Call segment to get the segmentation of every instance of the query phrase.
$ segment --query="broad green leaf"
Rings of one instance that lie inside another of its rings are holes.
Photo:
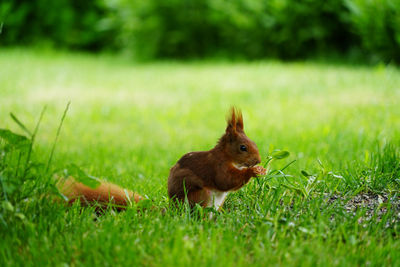
[[[7,129],[0,129],[0,138],[4,140],[11,146],[15,148],[21,148],[19,147],[29,146],[31,142],[30,141],[27,137],[14,133]]]
[[[79,182],[80,182],[89,187],[94,188],[98,187],[101,184],[98,178],[91,176],[87,174],[76,165],[74,164],[70,164],[67,168],[68,174],[72,176]]]
[[[26,219],[25,215],[21,213],[15,213],[15,217],[16,217],[22,220],[23,221]]]
[[[271,156],[275,159],[282,159],[286,158],[291,154],[287,151],[275,151],[277,152],[273,152]]]
[[[2,204],[3,209],[8,211],[13,212],[14,210],[14,206],[8,201],[4,201]]]

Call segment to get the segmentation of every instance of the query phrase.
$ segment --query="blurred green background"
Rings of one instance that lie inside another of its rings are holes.
[[[138,60],[148,60],[168,58],[179,59],[221,58],[238,59],[254,59],[275,58],[287,60],[310,58],[325,58],[369,62],[400,62],[400,0],[237,0],[233,1],[213,0],[92,0],[88,1],[72,0],[1,0],[0,5],[0,21],[2,28],[0,39],[0,46],[30,45],[77,50],[123,52]]]

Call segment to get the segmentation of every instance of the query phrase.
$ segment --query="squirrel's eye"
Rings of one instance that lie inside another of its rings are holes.
[[[247,147],[244,145],[240,145],[240,150],[243,151],[247,151]]]

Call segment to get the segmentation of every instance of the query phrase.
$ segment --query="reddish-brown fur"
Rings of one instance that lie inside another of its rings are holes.
[[[143,199],[140,195],[129,190],[124,189],[114,184],[109,183],[105,182],[101,182],[99,186],[95,188],[89,187],[77,181],[72,177],[70,177],[65,180],[59,179],[57,186],[60,192],[68,199],[68,203],[72,203],[79,199],[83,205],[89,205],[97,203],[103,206],[107,206],[110,202],[118,210],[123,209],[131,203],[129,202],[138,202]]]
[[[185,195],[192,206],[197,203],[203,206],[208,206],[212,190],[224,192],[237,190],[247,183],[251,178],[261,174],[265,174],[265,169],[260,166],[255,166],[261,161],[258,149],[255,143],[246,136],[244,132],[242,113],[233,107],[227,120],[227,127],[225,133],[219,140],[216,146],[212,149],[208,151],[192,152],[186,154],[171,168],[168,183],[168,193],[170,198],[180,201],[185,201]],[[245,146],[247,151],[240,151],[240,146]]]

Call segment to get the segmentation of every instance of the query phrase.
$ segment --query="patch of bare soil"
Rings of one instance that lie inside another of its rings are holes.
[[[360,224],[365,223],[369,221],[375,217],[378,222],[382,220],[383,216],[387,213],[389,209],[393,211],[393,216],[387,222],[387,228],[391,224],[395,223],[400,222],[400,197],[397,193],[391,196],[387,193],[378,194],[370,193],[362,193],[350,198],[337,195],[333,195],[329,197],[328,203],[333,203],[339,201],[343,203],[346,212],[356,215],[357,211],[361,209],[366,210],[365,215],[359,218],[358,221]]]

